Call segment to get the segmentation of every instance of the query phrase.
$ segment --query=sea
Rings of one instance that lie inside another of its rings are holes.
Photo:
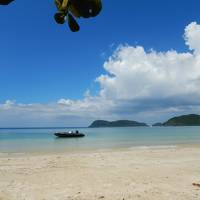
[[[183,145],[200,145],[200,127],[128,127],[124,128],[125,127],[121,128],[14,128],[10,128],[0,129],[0,153],[16,153],[39,152],[79,151],[98,150],[107,150],[129,148],[174,148]],[[74,131],[76,130],[87,135],[83,138],[70,138],[63,139],[55,137],[54,134],[56,132],[69,131]]]

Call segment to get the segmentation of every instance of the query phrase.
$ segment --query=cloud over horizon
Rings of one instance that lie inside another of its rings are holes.
[[[146,51],[144,47],[140,46],[120,45],[109,59],[103,64],[107,74],[103,74],[96,78],[96,82],[100,85],[100,90],[98,96],[92,96],[88,91],[82,100],[61,99],[54,103],[44,104],[22,104],[7,100],[5,103],[0,104],[0,126],[78,126],[88,125],[93,119],[106,119],[110,120],[121,119],[130,119],[152,123],[153,122],[162,121],[174,115],[193,113],[200,113],[200,25],[195,22],[191,22],[185,29],[184,37],[185,43],[189,47],[189,52],[180,53],[174,50],[170,50],[166,52],[158,52],[154,50]]]

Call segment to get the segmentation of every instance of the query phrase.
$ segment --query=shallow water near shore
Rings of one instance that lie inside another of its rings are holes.
[[[55,137],[54,133],[58,131],[63,131],[76,130],[76,129],[58,129],[54,128],[36,129],[0,129],[0,153],[23,152],[45,152],[52,151],[50,152],[69,151],[98,150],[106,149],[125,148],[170,148],[175,147],[181,145],[196,145],[200,144],[200,127],[129,127],[127,128],[82,128],[78,129],[82,133],[86,134],[86,137],[82,138],[60,139]]]

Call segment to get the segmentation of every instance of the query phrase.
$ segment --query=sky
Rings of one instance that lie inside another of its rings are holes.
[[[200,114],[200,17],[199,10],[200,0],[126,0],[122,1],[108,0],[103,0],[103,9],[99,16],[89,19],[79,19],[81,30],[77,33],[70,32],[68,25],[57,25],[53,19],[56,9],[53,1],[21,1],[15,0],[11,5],[0,7],[0,127],[14,127],[53,126],[88,126],[93,120],[100,119],[114,120],[127,119],[151,123],[164,121],[173,116],[192,113]]]

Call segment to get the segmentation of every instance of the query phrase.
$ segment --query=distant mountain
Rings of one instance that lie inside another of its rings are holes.
[[[200,115],[192,114],[188,115],[184,115],[176,117],[170,119],[164,123],[163,122],[163,126],[200,126]]]
[[[111,122],[103,120],[97,120],[93,122],[89,127],[90,128],[94,128],[109,127],[132,127],[143,126],[147,126],[147,124],[134,121],[126,120],[111,121]]]
[[[163,126],[163,123],[156,123],[151,126]]]

